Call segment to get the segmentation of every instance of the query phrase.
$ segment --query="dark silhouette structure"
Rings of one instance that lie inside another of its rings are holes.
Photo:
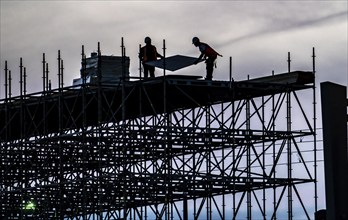
[[[322,113],[323,128],[324,148],[325,174],[326,197],[327,211],[327,219],[334,219],[341,220],[348,219],[348,212],[347,208],[348,200],[348,160],[347,137],[347,96],[346,87],[330,82],[322,82],[321,87]]]
[[[312,106],[306,99],[302,105],[302,94],[315,94],[314,71],[289,71],[281,74],[241,81],[205,81],[196,76],[180,76],[170,75],[144,80],[123,80],[115,84],[102,83],[99,73],[97,83],[84,83],[78,86],[62,87],[62,79],[57,89],[48,89],[46,69],[43,70],[44,91],[32,94],[23,93],[15,97],[11,96],[9,70],[5,67],[6,95],[0,102],[1,191],[0,210],[2,219],[207,219],[252,219],[301,218],[312,219],[314,215],[313,204],[317,202],[316,188],[315,101]],[[300,188],[309,184],[313,189],[311,197]],[[303,139],[312,141],[304,143]]]

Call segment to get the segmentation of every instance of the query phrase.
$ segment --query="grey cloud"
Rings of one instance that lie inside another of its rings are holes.
[[[308,18],[304,19],[288,18],[288,22],[284,22],[284,20],[281,22],[277,22],[277,17],[273,18],[270,23],[274,25],[268,25],[263,27],[256,31],[248,33],[225,42],[222,44],[232,44],[252,38],[254,38],[265,35],[283,31],[290,31],[295,29],[308,28],[312,28],[316,26],[327,25],[333,22],[337,22],[347,20],[348,11],[342,11],[335,13],[331,14],[309,19]]]

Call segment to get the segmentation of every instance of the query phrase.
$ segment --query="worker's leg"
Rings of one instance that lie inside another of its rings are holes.
[[[207,70],[206,79],[208,80],[212,80],[213,73],[214,67],[214,60],[212,59],[207,59],[206,62],[206,72]]]
[[[147,65],[143,65],[144,73],[144,78],[148,78],[148,74],[149,70]]]
[[[149,66],[150,77],[155,77],[154,71],[155,73],[155,67],[151,66]]]

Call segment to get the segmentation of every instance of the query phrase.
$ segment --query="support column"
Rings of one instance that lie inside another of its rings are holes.
[[[328,82],[322,82],[321,87],[322,113],[323,128],[325,172],[326,197],[327,213],[327,219],[334,219],[339,220],[348,219],[348,212],[347,208],[348,200],[348,191],[347,187],[348,183],[348,179],[347,144],[347,106],[346,87]]]

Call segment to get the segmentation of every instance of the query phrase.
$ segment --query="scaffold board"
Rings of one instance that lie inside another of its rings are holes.
[[[194,62],[198,59],[195,57],[190,57],[182,55],[173,55],[175,56],[167,57],[164,59],[157,60],[153,61],[146,62],[146,64],[152,66],[171,71],[175,71],[189,66],[194,64]],[[199,62],[203,61],[204,60],[200,60]]]

